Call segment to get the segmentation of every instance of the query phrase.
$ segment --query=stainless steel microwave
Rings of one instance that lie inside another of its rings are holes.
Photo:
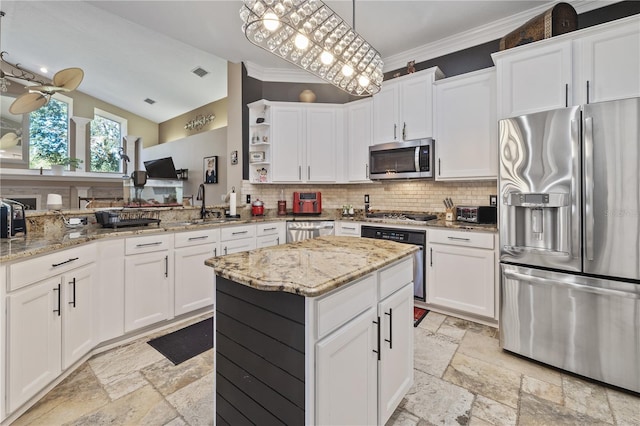
[[[434,146],[434,140],[430,138],[423,139],[388,143],[373,145],[369,147],[369,176],[371,180],[386,179],[433,178]]]

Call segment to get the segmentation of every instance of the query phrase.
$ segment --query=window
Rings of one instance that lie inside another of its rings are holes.
[[[69,119],[71,112],[71,99],[60,95],[57,95],[45,105],[29,114],[29,168],[49,168],[54,158],[59,157],[69,157]]]
[[[120,154],[123,144],[123,137],[126,133],[127,120],[122,118],[101,110],[96,109],[94,113],[94,118],[91,123],[90,135],[90,170],[96,172],[122,172],[122,162]]]

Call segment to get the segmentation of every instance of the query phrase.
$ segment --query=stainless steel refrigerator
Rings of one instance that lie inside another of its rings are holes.
[[[559,368],[640,393],[640,176],[640,98],[584,105],[500,120],[500,172],[499,179],[500,203],[499,224],[501,273],[500,344],[505,349]]]

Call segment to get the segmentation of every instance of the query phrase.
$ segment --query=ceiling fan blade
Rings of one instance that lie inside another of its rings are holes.
[[[56,73],[53,77],[53,85],[66,91],[70,91],[74,90],[79,86],[82,81],[84,76],[84,71],[80,68],[68,68],[60,71]]]
[[[72,90],[67,88],[50,85],[41,85],[39,86],[28,86],[26,87],[30,92],[35,93],[39,93],[37,92],[48,94],[52,94],[56,92],[68,92]]]
[[[20,96],[13,102],[9,108],[9,112],[16,115],[21,114],[28,113],[37,109],[43,106],[48,102],[49,98],[41,93],[36,92],[34,93],[26,93]]]

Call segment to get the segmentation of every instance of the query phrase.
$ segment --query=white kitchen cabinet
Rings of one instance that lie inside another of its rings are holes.
[[[496,94],[495,69],[491,68],[437,81],[434,85],[434,109],[437,167],[436,180],[497,179],[497,166],[498,162],[497,141]]]
[[[115,239],[107,239],[97,242],[98,257],[100,261],[96,262],[98,282],[96,289],[95,306],[94,310],[96,317],[96,338],[97,344],[124,335],[125,275],[124,258],[125,258],[124,237]]]
[[[432,88],[433,82],[445,76],[436,66],[429,69],[407,75],[383,82],[382,90],[373,96],[373,143],[375,144],[424,138],[433,136],[432,101]]]
[[[361,223],[354,222],[350,221],[335,221],[335,236],[348,236],[361,237]]]
[[[272,140],[271,144],[272,152],[272,182],[335,182],[337,178],[337,147],[342,145],[342,125],[341,107],[329,104],[317,105],[286,103],[270,103],[271,107],[272,127]]]
[[[385,424],[413,383],[413,258],[409,257],[367,276],[345,288],[321,298],[316,302],[317,331],[319,340],[315,345],[316,387],[316,424],[361,424],[363,418],[366,424]]]
[[[221,229],[221,235],[220,254],[223,255],[231,254],[239,252],[251,250],[256,248],[256,225],[249,225],[229,226]]]
[[[376,347],[376,336],[373,323],[377,321],[376,311],[373,306],[321,341],[316,346],[316,370],[323,373],[317,375],[316,392],[317,396],[316,415],[318,425],[361,424],[365,418],[364,424],[372,425],[378,424],[377,419],[377,355],[373,351]]]
[[[346,159],[346,181],[351,182],[360,182],[369,180],[369,147],[372,143],[373,139],[373,101],[371,97],[346,104],[346,133],[344,154]]]
[[[496,268],[495,237],[493,233],[470,232],[451,230],[430,229],[428,233],[428,257],[427,304],[460,312],[493,319],[495,315]]]
[[[125,242],[125,316],[124,320],[125,332],[129,332],[154,323],[173,317],[173,234],[168,235],[155,235],[127,238]]]
[[[256,248],[260,248],[283,244],[286,242],[286,226],[284,222],[279,222],[275,223],[262,223],[256,224]]]
[[[214,295],[214,270],[204,264],[205,260],[218,255],[220,231],[219,229],[203,229],[192,231],[175,233],[174,268],[174,314],[179,315],[213,305]]]
[[[378,303],[378,312],[382,336],[381,341],[381,351],[379,367],[379,424],[385,424],[410,388],[413,382],[413,304],[413,284],[410,283]]]
[[[573,104],[572,63],[572,41],[568,38],[561,41],[542,41],[492,54],[497,69],[498,119],[566,107]]]
[[[93,243],[82,248],[90,255],[77,260],[82,264],[75,263],[76,267],[29,285],[23,286],[7,295],[7,339],[8,343],[7,368],[8,412],[14,411],[57,377],[65,369],[69,367],[92,349],[95,345],[93,298],[96,264],[87,261],[93,257],[89,254],[96,249]],[[67,250],[59,253],[38,258],[38,263],[53,265],[61,256],[68,256]],[[30,261],[25,261],[9,266],[19,271]],[[75,260],[64,264],[72,264]]]
[[[608,24],[586,29],[584,35],[575,40],[574,45],[576,83],[576,104],[590,103],[620,99],[640,96],[640,17],[636,16]]]

